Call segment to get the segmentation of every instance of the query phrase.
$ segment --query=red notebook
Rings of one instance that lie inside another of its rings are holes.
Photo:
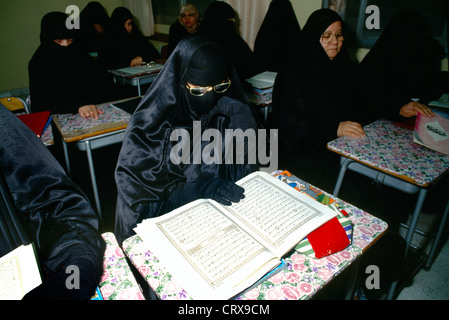
[[[17,115],[18,118],[25,124],[40,138],[43,133],[51,121],[52,118],[49,111],[44,111],[42,112],[38,112],[27,114]]]

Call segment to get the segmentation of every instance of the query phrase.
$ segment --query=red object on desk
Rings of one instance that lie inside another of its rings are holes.
[[[26,125],[40,138],[46,128],[51,120],[50,113],[50,111],[42,111],[44,112],[39,112],[27,114],[17,115],[18,118]]]
[[[344,229],[336,217],[335,217],[308,235],[307,237],[315,253],[315,257],[318,259],[329,255],[333,253],[338,252],[345,249],[350,243],[347,235]]]

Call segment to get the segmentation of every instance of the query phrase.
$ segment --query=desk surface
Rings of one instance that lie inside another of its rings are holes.
[[[427,186],[449,169],[449,156],[419,145],[413,142],[413,131],[407,128],[387,120],[379,120],[364,127],[367,137],[362,139],[354,139],[346,137],[339,138],[328,143],[327,148],[332,151],[346,157],[422,187]]]
[[[344,210],[353,224],[353,239],[352,244],[342,251],[320,259],[314,258],[296,251],[285,259],[288,264],[287,268],[238,298],[239,299],[292,300],[309,299],[353,262],[371,245],[384,234],[388,227],[385,222],[339,199],[334,198],[340,210]],[[125,252],[147,282],[154,290],[160,299],[164,300],[179,299],[192,299],[172,277],[163,264],[152,252],[148,250],[139,236],[135,235],[125,240],[122,245]],[[293,186],[298,183],[307,184],[285,172],[278,172],[277,177]],[[324,193],[311,186],[310,190],[317,196]]]
[[[83,118],[78,114],[54,114],[54,121],[60,132],[65,142],[70,142],[77,141],[91,137],[127,128],[128,123],[131,118],[131,114],[114,106],[111,104],[107,104],[103,105],[99,105],[98,109],[105,111],[100,115],[98,120],[90,118]]]

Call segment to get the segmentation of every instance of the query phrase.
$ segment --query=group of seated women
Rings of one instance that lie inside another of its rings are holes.
[[[240,79],[245,71],[238,72],[239,65],[228,49],[236,35],[225,37],[225,31],[234,16],[225,10],[224,2],[214,3],[210,10],[220,14],[226,22],[212,32],[188,32],[174,47],[166,63],[135,111],[129,124],[118,159],[115,176],[118,193],[114,231],[119,243],[134,234],[133,228],[144,219],[162,215],[191,201],[201,198],[211,198],[226,205],[242,200],[245,190],[236,185],[236,181],[259,168],[258,164],[249,163],[250,155],[245,154],[246,162],[230,164],[224,158],[227,148],[236,148],[226,144],[225,135],[226,129],[262,129],[263,125],[247,98]],[[341,136],[364,140],[363,124],[380,115],[389,116],[385,111],[386,105],[394,116],[412,117],[419,112],[427,116],[434,115],[425,104],[410,99],[417,93],[426,98],[435,92],[427,90],[420,91],[424,86],[407,91],[408,85],[402,86],[405,90],[392,90],[385,81],[368,81],[377,77],[390,80],[379,65],[367,73],[349,58],[345,42],[345,26],[339,15],[330,9],[319,9],[311,15],[300,34],[299,43],[292,52],[291,59],[279,69],[273,93],[274,128],[279,130],[280,167],[325,190],[329,190],[336,178],[333,174],[338,165],[338,159],[328,160],[331,155],[326,150],[326,142]],[[94,75],[93,68],[86,72],[84,68],[77,69],[76,63],[87,65],[81,46],[77,46],[77,38],[61,25],[68,16],[58,13],[50,13],[42,21],[41,45],[30,63],[32,109],[37,112],[38,106],[50,107],[56,101],[68,104],[66,112],[77,110],[83,117],[96,116],[91,104],[95,103],[94,95],[101,91],[92,89],[96,82],[91,79]],[[205,141],[194,141],[193,132],[198,122],[202,133],[213,128],[222,133],[221,150],[211,163],[196,162],[191,152],[189,161],[175,164],[170,155],[178,141],[172,138],[173,131],[182,129],[187,133],[188,145],[203,152],[210,152]],[[111,19],[122,27],[123,37],[128,33],[130,15],[122,7]],[[119,60],[131,66],[135,57],[123,54],[112,59],[115,66],[120,66]],[[73,224],[68,227],[92,232],[96,225],[95,219],[85,226],[78,226],[75,218]],[[33,73],[38,68],[54,83],[48,87]],[[376,54],[375,46],[363,67],[368,69]],[[84,207],[83,195],[68,182],[64,182],[80,196],[78,202]],[[199,27],[207,26],[219,20],[208,21],[207,12]],[[75,88],[79,94],[68,93],[66,81],[70,81],[71,91]],[[387,71],[394,67],[383,58],[382,63]],[[98,235],[87,241],[91,250]],[[25,180],[9,179],[13,185]],[[414,78],[404,78],[407,83],[414,82]],[[28,211],[32,209],[22,205],[21,210]],[[98,263],[98,251],[92,261]],[[29,216],[40,223],[39,216]],[[387,36],[387,29],[379,42]],[[395,86],[399,80],[391,79]],[[416,35],[419,30],[407,34]],[[427,75],[434,79],[430,71]]]
[[[101,4],[97,2],[90,2],[80,15],[80,30],[66,28],[67,14],[60,12],[50,12],[43,17],[41,22],[40,45],[29,62],[29,76],[31,107],[33,112],[49,110],[53,113],[78,113],[83,117],[89,117],[98,118],[100,111],[96,109],[95,104],[123,98],[123,93],[114,86],[112,77],[106,70],[139,65],[143,62],[150,62],[159,58],[160,54],[154,47],[139,31],[134,23],[133,16],[129,10],[123,7],[116,8],[109,19]],[[97,53],[97,58],[92,57],[93,50]]]

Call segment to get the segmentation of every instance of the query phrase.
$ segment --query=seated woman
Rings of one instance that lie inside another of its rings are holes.
[[[355,66],[349,58],[344,45],[344,25],[339,15],[330,9],[320,9],[311,14],[301,33],[301,40],[298,53],[293,56],[293,60],[279,73],[275,81],[273,97],[274,127],[279,129],[279,161],[282,168],[290,171],[306,181],[330,192],[335,183],[338,171],[338,161],[326,148],[327,142],[342,136],[361,138],[366,135],[360,123],[351,120],[355,118],[353,95]]]
[[[236,20],[236,15],[234,10],[228,3],[221,1],[214,1],[207,8],[202,21],[198,32],[202,35],[207,37],[211,40],[216,42],[223,46],[230,58],[241,80],[249,78],[263,71],[261,67],[258,63],[254,53],[245,41],[239,34],[235,24]]]
[[[111,16],[111,31],[108,35],[107,45],[105,46],[104,50],[99,52],[99,61],[103,64],[106,69],[114,69],[140,65],[144,62],[149,62],[160,58],[160,54],[147,38],[146,39],[138,29],[135,23],[132,13],[126,7],[118,7],[113,12]]]
[[[243,189],[235,185],[235,181],[258,169],[256,162],[248,161],[255,156],[245,148],[244,162],[240,164],[225,159],[226,152],[230,147],[225,144],[225,129],[252,129],[256,130],[259,126],[234,69],[221,46],[213,42],[209,42],[196,34],[182,40],[172,54],[135,112],[129,124],[119,157],[116,172],[116,181],[118,192],[115,233],[119,243],[134,234],[133,228],[144,219],[159,216],[187,203],[200,198],[211,198],[224,204],[239,201],[243,196]],[[193,158],[195,154],[203,155],[207,143],[199,141],[192,135],[195,128],[203,133],[208,129],[215,129],[219,131],[223,140],[219,147],[221,152],[215,149],[207,151],[215,158],[210,164],[200,159]],[[180,143],[175,132],[187,132]],[[182,141],[185,148],[180,151],[177,147]],[[182,161],[176,160],[182,150]]]
[[[110,23],[110,19],[105,9],[102,4],[96,1],[90,1],[87,5],[80,13],[80,38],[83,47],[86,52],[92,54],[97,54],[105,44],[105,36],[108,31],[109,33]]]
[[[279,72],[284,64],[288,60],[287,58],[299,43],[301,29],[294,10],[289,0],[272,0],[266,15],[258,32],[254,44],[254,52],[261,66],[266,70],[275,72]],[[277,43],[274,46],[273,42]]]
[[[200,24],[199,13],[197,9],[191,4],[186,4],[181,8],[178,20],[171,25],[169,30],[168,55],[170,55],[181,39],[190,34],[196,33]]]
[[[94,106],[99,103],[109,101],[109,93],[108,88],[112,84],[104,71],[100,68],[89,54],[82,50],[78,39],[75,30],[69,30],[66,26],[67,14],[60,12],[51,12],[44,16],[41,23],[40,45],[28,65],[31,102],[31,108],[32,112],[49,111],[54,114],[78,113],[83,117],[97,118],[102,112]]]
[[[360,103],[365,109],[366,123],[385,118],[395,121],[399,121],[414,116],[419,112],[428,117],[433,117],[433,112],[425,105],[430,101],[439,98],[442,94],[447,92],[447,75],[440,71],[441,61],[444,57],[444,48],[430,35],[428,26],[421,13],[399,13],[392,18],[375,44],[360,63]],[[420,98],[420,102],[413,100]]]
[[[14,115],[0,104],[0,133],[2,137],[0,141],[0,228],[0,257],[23,244],[34,243],[42,277],[42,284],[27,294],[23,299],[76,299],[89,300],[93,295],[103,273],[103,258],[105,244],[98,230],[99,226],[98,217],[82,190],[66,175],[64,170],[50,153],[39,138]],[[72,289],[66,285],[69,281],[73,285],[75,275],[73,267],[78,267],[79,289]],[[3,224],[6,220],[15,221],[14,226]],[[15,235],[14,240],[8,242],[8,234]]]

